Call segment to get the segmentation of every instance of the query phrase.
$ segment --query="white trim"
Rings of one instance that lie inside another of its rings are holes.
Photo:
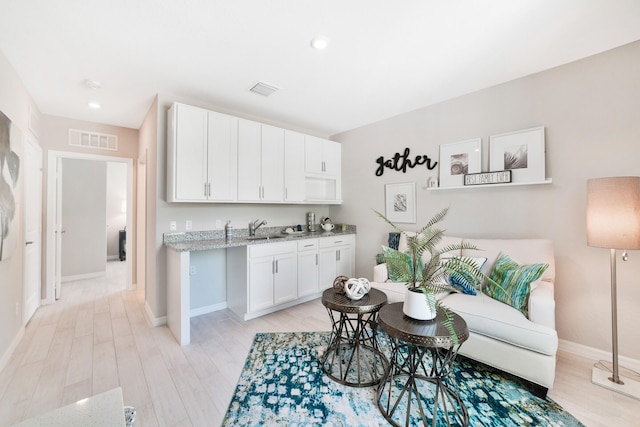
[[[44,190],[47,194],[46,233],[46,261],[45,282],[46,296],[43,300],[43,304],[52,304],[55,300],[55,292],[54,288],[55,274],[55,215],[54,215],[56,203],[56,163],[59,158],[66,158],[125,163],[127,166],[127,206],[133,206],[133,159],[124,157],[98,155],[82,153],[49,150],[47,156],[47,163],[48,167],[47,174],[47,188]],[[133,268],[131,259],[127,259],[126,285],[126,289],[129,290],[135,289],[132,283],[132,274]],[[136,230],[133,226],[133,209],[127,209],[126,218],[126,224],[127,230]],[[126,239],[125,248],[126,253],[132,254],[132,239]]]
[[[227,302],[224,302],[192,309],[190,311],[190,317],[195,317],[206,314],[212,313],[217,311],[222,310],[227,308]]]
[[[167,318],[168,317],[164,316],[157,318],[155,317],[147,301],[145,301],[144,308],[145,318],[146,316],[147,320],[151,326],[155,327],[165,325],[167,324]]]
[[[88,273],[76,275],[66,276],[62,276],[60,280],[64,283],[69,282],[80,280],[92,279],[93,278],[102,277],[106,275],[106,272],[96,272],[92,273]]]
[[[559,351],[563,351],[569,353],[594,360],[594,362],[599,360],[610,361],[612,360],[612,353],[591,347],[561,339],[559,341]],[[630,357],[619,356],[619,363],[625,367],[636,371],[640,371],[640,360],[629,358]]]
[[[5,352],[0,359],[0,372],[2,372],[8,363],[18,345],[25,334],[25,328],[23,325],[19,330],[6,351]]]

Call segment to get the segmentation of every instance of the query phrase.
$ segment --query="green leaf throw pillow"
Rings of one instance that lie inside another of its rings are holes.
[[[384,258],[387,264],[388,275],[390,280],[396,282],[413,282],[413,263],[412,259],[408,254],[383,246]],[[422,266],[418,266],[417,273],[416,282],[422,281]]]
[[[528,303],[531,290],[530,284],[539,279],[548,267],[548,264],[542,264],[520,265],[505,254],[500,253],[493,267],[490,278],[501,287],[495,285],[490,281],[487,285],[485,291],[486,295],[511,306],[519,310],[528,318]]]

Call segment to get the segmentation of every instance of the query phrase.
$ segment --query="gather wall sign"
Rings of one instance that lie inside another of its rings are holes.
[[[437,166],[438,162],[433,160],[427,155],[418,155],[412,160],[410,157],[410,150],[407,146],[401,155],[398,151],[394,156],[386,160],[382,155],[375,160],[378,166],[375,175],[378,176],[382,176],[384,172],[385,168],[406,173],[408,168],[414,168],[421,165],[425,165],[428,170],[432,170]]]

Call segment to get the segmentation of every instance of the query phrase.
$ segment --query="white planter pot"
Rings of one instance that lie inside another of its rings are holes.
[[[419,291],[418,292],[407,290],[403,305],[403,313],[410,318],[417,320],[433,320],[436,316],[436,309],[432,310],[426,298],[433,298],[434,302],[436,297],[432,295],[428,296]]]

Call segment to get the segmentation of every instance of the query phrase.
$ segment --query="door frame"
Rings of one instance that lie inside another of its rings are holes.
[[[44,157],[43,150],[35,136],[29,133],[25,133],[24,147],[25,156],[25,180],[28,173],[26,168],[37,167],[40,169],[40,192],[36,208],[42,213],[42,202],[43,188],[42,184],[44,161]],[[27,206],[27,197],[26,193],[23,197],[25,208],[23,214],[25,245],[23,248],[23,279],[22,318],[22,326],[26,325],[35,312],[30,314],[28,318],[27,305],[29,296],[26,291],[27,289],[26,273],[27,265],[27,232],[27,209],[33,209],[35,206]],[[40,237],[38,255],[38,259],[40,266],[37,277],[38,281],[38,287],[37,306],[39,307],[42,303],[42,244],[43,240],[42,225],[42,216],[41,214],[39,227]],[[26,155],[27,145],[35,149],[39,156],[40,161],[38,165],[28,164]],[[26,181],[24,190],[26,192]]]
[[[46,225],[46,297],[42,299],[42,304],[52,304],[55,300],[55,267],[57,251],[56,238],[56,212],[58,208],[57,185],[57,165],[59,160],[64,158],[123,163],[127,164],[127,203],[126,226],[133,237],[135,230],[132,225],[133,213],[133,159],[129,158],[50,150],[47,155],[47,202]],[[126,290],[134,289],[132,277],[132,256],[127,256],[126,261]],[[127,237],[125,245],[125,253],[133,255],[131,239]]]

